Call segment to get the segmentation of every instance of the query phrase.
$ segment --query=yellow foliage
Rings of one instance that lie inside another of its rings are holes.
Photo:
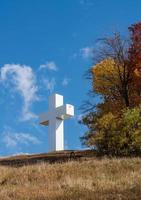
[[[111,113],[110,112],[102,116],[99,120],[99,126],[100,124],[101,128],[106,129],[112,128],[116,128],[117,123],[116,125],[116,123],[115,116]]]
[[[141,77],[141,68],[138,69],[137,67],[134,71],[135,76],[140,77]]]
[[[122,76],[123,71],[123,67],[121,66],[117,66],[117,65],[113,59],[109,58],[110,59],[105,59],[103,60],[99,63],[92,67],[93,83],[94,90],[98,93],[106,95],[107,93],[107,95],[111,93],[113,89],[116,90],[116,86],[117,86],[120,80],[120,75]]]

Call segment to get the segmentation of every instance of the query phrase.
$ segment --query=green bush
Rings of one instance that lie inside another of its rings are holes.
[[[86,116],[82,119],[82,123],[88,126],[89,130],[82,138],[81,136],[81,140],[83,144],[84,145],[94,148],[97,150],[98,154],[107,155],[123,156],[132,155],[141,155],[141,109],[139,108],[132,108],[134,109],[129,109],[123,110],[121,115],[119,116],[115,116],[111,113],[110,112],[102,116],[99,116],[99,115],[95,113],[91,113]]]

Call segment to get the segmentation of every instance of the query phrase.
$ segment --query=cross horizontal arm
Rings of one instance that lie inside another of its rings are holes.
[[[74,106],[70,105],[71,104],[67,104],[56,108],[56,118],[64,120],[65,119],[66,119],[70,118],[74,116]]]
[[[40,116],[40,124],[47,126],[49,125],[49,112],[45,112],[47,113],[42,113]]]

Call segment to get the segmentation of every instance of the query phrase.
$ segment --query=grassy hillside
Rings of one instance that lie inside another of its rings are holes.
[[[18,168],[6,167],[0,166],[0,200],[85,200],[107,200],[114,199],[118,200],[125,199],[141,199],[141,159],[139,158],[128,159],[101,159],[103,160],[94,159],[82,161],[75,161],[66,163],[58,164],[50,164],[44,163],[35,165],[25,166]]]

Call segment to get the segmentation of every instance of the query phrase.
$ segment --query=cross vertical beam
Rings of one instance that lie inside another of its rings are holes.
[[[49,128],[48,139],[48,143],[49,151],[53,151],[56,150],[56,151],[60,150],[64,150],[64,133],[63,135],[64,129],[64,121],[60,119],[56,118],[56,108],[62,106],[63,104],[63,96],[56,94],[49,97],[49,111],[50,115]]]

